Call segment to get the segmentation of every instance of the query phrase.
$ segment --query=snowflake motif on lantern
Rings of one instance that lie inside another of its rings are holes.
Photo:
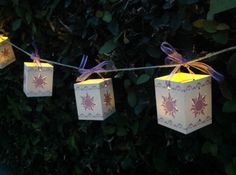
[[[175,117],[176,112],[178,112],[178,110],[176,106],[176,100],[174,100],[171,96],[169,92],[168,97],[166,97],[162,96],[163,102],[162,100],[162,105],[160,105],[164,108],[165,114],[165,115],[167,114],[173,116],[171,117]]]
[[[34,76],[33,81],[33,82],[35,86],[35,88],[44,88],[44,85],[48,84],[46,82],[47,77],[46,76],[42,76],[40,73],[38,76]]]
[[[198,115],[203,114],[203,115],[205,114],[204,111],[207,105],[206,100],[205,102],[205,97],[207,96],[203,96],[199,93],[198,97],[196,98],[192,98],[192,102],[193,102],[191,110],[195,116],[196,118],[197,116]]]
[[[104,102],[106,106],[110,106],[111,105],[111,101],[112,99],[111,94],[107,91],[104,95]]]
[[[92,112],[95,105],[94,101],[94,97],[89,96],[87,92],[86,95],[87,96],[81,96],[82,100],[81,106],[82,104],[85,110],[91,110],[92,110]]]

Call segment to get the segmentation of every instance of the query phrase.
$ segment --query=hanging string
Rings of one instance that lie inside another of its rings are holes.
[[[130,71],[143,70],[160,68],[170,68],[182,66],[185,64],[193,63],[196,62],[200,61],[205,60],[214,56],[227,52],[231,51],[236,49],[236,46],[233,46],[216,52],[210,53],[209,53],[206,55],[193,60],[178,64],[162,65],[150,66],[131,68],[106,69],[96,70],[95,69],[94,73],[103,73],[120,72]],[[43,62],[45,62],[56,65],[73,69],[81,71],[79,70],[82,69],[75,66],[70,65],[61,63],[54,61],[49,60],[40,58],[39,60]],[[4,41],[8,43],[11,45],[15,48],[24,53],[30,57],[33,55],[8,40]],[[0,37],[2,37],[1,34]]]
[[[78,70],[78,67],[70,65],[57,62],[45,59],[39,58],[40,61],[45,62],[56,65],[69,68]],[[32,54],[24,50],[13,43],[7,40],[5,42],[9,43],[11,45],[15,48],[24,53],[30,57],[32,56]]]

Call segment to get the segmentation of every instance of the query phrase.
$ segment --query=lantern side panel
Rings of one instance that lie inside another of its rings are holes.
[[[4,68],[16,60],[15,57],[14,52],[12,46],[6,41],[10,41],[7,39],[1,42],[0,43],[0,69],[3,69]]]
[[[103,110],[104,119],[108,117],[114,113],[116,111],[115,106],[115,101],[113,88],[112,79],[108,78],[109,79],[104,79],[104,83],[103,81],[101,88],[102,88],[101,98],[102,102]]]
[[[166,86],[166,80],[161,80],[157,78],[155,80],[155,89],[156,101],[158,124],[162,125],[180,132],[185,133],[186,123],[186,118],[184,106],[185,104],[185,93],[180,90],[183,89],[183,84],[174,82],[171,82],[171,87]]]
[[[186,111],[187,121],[186,134],[187,134],[199,129],[212,123],[212,99],[211,82],[211,78],[212,77],[208,76],[204,78],[197,79],[194,81],[187,83],[186,84]]]
[[[165,126],[185,134],[187,134],[212,123],[211,115],[212,111],[211,106],[211,79],[209,75],[196,74],[180,73],[175,73],[170,82],[170,76],[159,77],[155,79],[155,88],[157,108],[158,118],[158,123]],[[168,118],[168,116],[172,115],[172,119]]]

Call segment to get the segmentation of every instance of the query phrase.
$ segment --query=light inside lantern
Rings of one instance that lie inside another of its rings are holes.
[[[36,67],[36,66],[40,68],[40,66],[45,67],[51,67],[49,68],[54,67],[50,64],[46,63],[40,63],[40,65],[36,64],[38,63],[30,62],[25,62],[24,64],[29,67]]]
[[[8,37],[2,36],[0,36],[0,42],[2,42],[8,39]]]
[[[178,73],[174,74],[170,79],[170,75],[159,77],[155,79],[163,80],[167,80],[180,83],[184,83],[189,82],[200,79],[210,76],[208,75],[201,74],[197,74],[181,73]]]
[[[104,79],[91,79],[84,81],[80,82],[80,84],[95,84],[104,82]]]

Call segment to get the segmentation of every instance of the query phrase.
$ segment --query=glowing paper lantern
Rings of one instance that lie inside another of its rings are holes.
[[[115,106],[112,81],[109,77],[108,79],[91,79],[74,84],[75,95],[76,99],[77,109],[79,120],[103,120],[105,119],[113,113],[115,112]]]
[[[0,69],[3,69],[4,68],[11,63],[15,61],[15,57],[12,47],[7,41],[9,41],[7,37],[1,36],[0,37]]]
[[[53,75],[53,67],[51,64],[45,63],[40,63],[40,65],[37,64],[33,62],[25,62],[24,65],[24,91],[27,97],[35,97],[52,96]]]
[[[158,119],[158,124],[162,125],[180,132],[186,134],[190,133],[196,130],[212,123],[212,117],[211,94],[211,77],[208,75],[195,74],[183,73],[175,73],[172,77],[170,82],[170,76],[159,77],[155,79],[155,85],[156,103]],[[167,85],[170,83],[170,86]]]

